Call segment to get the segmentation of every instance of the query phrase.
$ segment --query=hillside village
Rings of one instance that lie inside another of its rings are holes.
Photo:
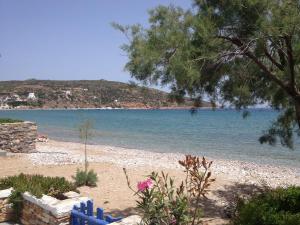
[[[181,107],[188,107],[192,106],[192,102],[188,101],[181,105],[178,104],[170,100],[168,93],[154,89],[145,87],[141,87],[137,85],[103,80],[85,81],[59,81],[27,80],[25,81],[4,81],[0,82],[0,109],[32,109],[39,108],[43,109],[58,108],[148,108]],[[210,106],[207,102],[202,106]]]

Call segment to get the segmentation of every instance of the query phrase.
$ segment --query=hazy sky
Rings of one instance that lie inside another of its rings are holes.
[[[186,8],[193,3],[189,0],[86,0],[0,0],[0,80],[22,80],[31,78],[42,79],[102,79],[122,81],[127,82],[131,76],[123,70],[127,58],[119,47],[127,40],[120,32],[111,27],[110,22],[117,22],[123,24],[132,24],[136,23],[147,24],[148,10],[160,4],[167,5],[171,3]]]

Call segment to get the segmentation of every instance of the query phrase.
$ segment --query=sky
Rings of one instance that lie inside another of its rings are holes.
[[[131,80],[129,72],[124,71],[124,66],[127,61],[127,57],[120,47],[126,40],[123,34],[113,28],[110,22],[116,22],[125,25],[139,23],[147,26],[148,16],[148,10],[158,5],[167,5],[172,4],[187,8],[191,7],[192,1],[188,0],[0,0],[0,80],[11,80],[44,79],[59,80],[102,79],[126,82]]]

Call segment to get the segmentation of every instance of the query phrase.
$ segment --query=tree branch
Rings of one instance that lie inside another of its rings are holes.
[[[241,40],[237,38],[233,38],[225,36],[218,36],[216,37],[221,38],[229,41],[240,48],[244,53],[244,55],[245,55],[251,59],[264,71],[267,78],[275,82],[276,83],[290,95],[289,87],[285,85],[283,81],[282,81],[271,72],[258,58],[249,51],[248,50],[249,46],[245,46]]]
[[[295,93],[297,90],[295,82],[295,78],[294,63],[293,53],[291,41],[291,37],[290,36],[286,36],[284,37],[287,49],[288,59],[289,68],[290,74],[290,83],[291,87]]]
[[[267,57],[276,67],[282,71],[284,71],[284,66],[276,61],[270,54],[268,51],[268,50],[265,46],[264,48],[264,52]]]

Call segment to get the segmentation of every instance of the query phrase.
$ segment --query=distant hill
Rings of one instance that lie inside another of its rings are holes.
[[[177,103],[170,101],[168,93],[156,89],[139,86],[133,83],[128,84],[126,83],[102,80],[76,80],[65,81],[43,80],[33,80],[17,81],[0,81],[0,104],[2,108],[72,108],[95,108],[106,107],[139,108],[192,107],[192,101],[186,101],[185,103],[178,105]],[[210,107],[210,103],[203,102],[202,107]]]

